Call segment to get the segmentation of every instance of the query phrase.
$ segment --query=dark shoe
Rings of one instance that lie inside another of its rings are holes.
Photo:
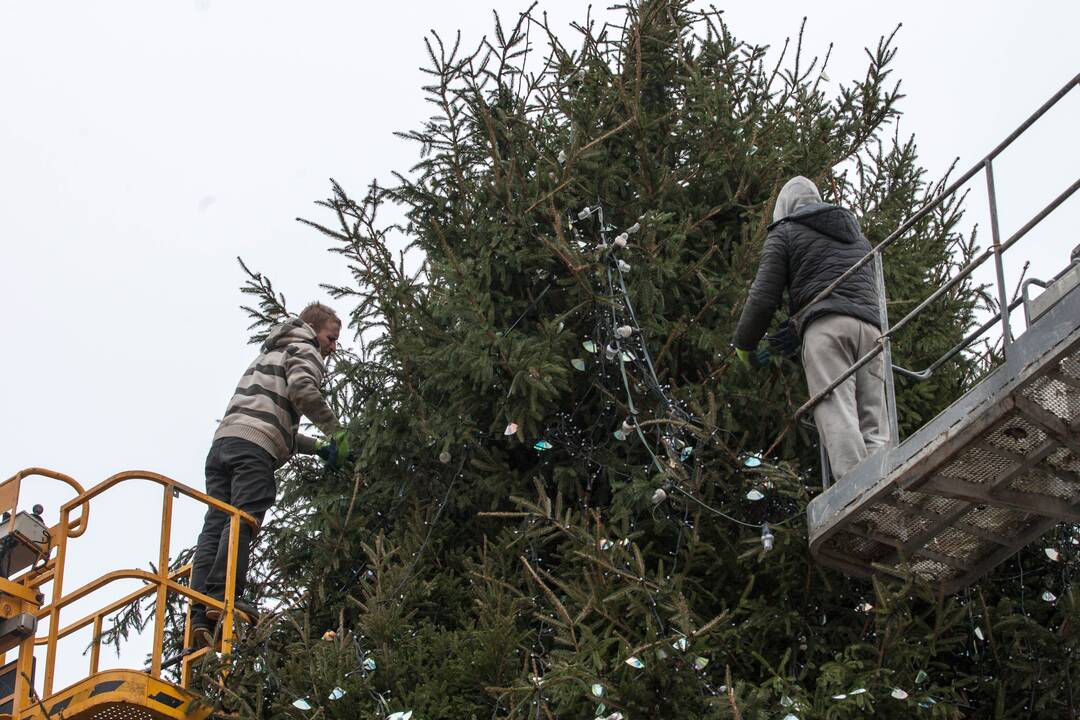
[[[259,612],[259,607],[241,599],[236,599],[234,605],[235,611],[239,614],[241,619],[251,623],[257,622]],[[223,614],[221,610],[215,607],[208,607],[206,610],[206,616],[209,621],[213,623],[219,622]]]

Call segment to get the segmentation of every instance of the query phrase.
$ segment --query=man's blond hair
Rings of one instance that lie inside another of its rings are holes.
[[[341,326],[342,322],[334,310],[323,304],[318,302],[312,302],[299,314],[299,318],[308,324],[314,329],[316,333],[320,332],[329,321]]]

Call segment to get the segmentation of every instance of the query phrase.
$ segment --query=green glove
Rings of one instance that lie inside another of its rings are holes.
[[[340,469],[346,466],[353,459],[350,451],[348,434],[347,430],[342,429],[334,433],[329,437],[317,442],[315,448],[317,455],[324,460],[328,469]]]

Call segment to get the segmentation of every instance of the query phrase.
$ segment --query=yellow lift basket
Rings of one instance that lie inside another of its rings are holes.
[[[180,684],[162,678],[163,644],[168,593],[176,593],[192,601],[223,611],[219,651],[229,654],[235,637],[234,626],[237,551],[241,522],[257,527],[254,517],[165,476],[147,471],[123,471],[86,490],[68,475],[37,467],[21,470],[0,485],[0,621],[0,720],[145,720],[170,719],[203,720],[211,715],[211,708],[189,689],[193,664],[215,648],[203,648],[180,658]],[[68,542],[85,534],[91,501],[114,486],[129,481],[158,483],[162,489],[160,543],[155,572],[136,568],[111,571],[74,590],[67,591],[64,581]],[[229,553],[224,600],[217,600],[193,590],[181,581],[190,578],[191,564],[170,572],[169,553],[174,498],[182,494],[230,516]],[[131,603],[156,594],[150,668],[99,670],[103,619]],[[19,496],[24,479],[43,476],[69,485],[76,496],[60,507],[58,524],[49,527],[43,522],[40,505],[29,510],[19,508]],[[93,635],[86,677],[65,688],[54,688],[58,640],[91,626]],[[146,585],[68,624],[61,624],[64,609],[115,581],[128,579],[144,580]],[[40,694],[35,688],[35,647],[46,648]],[[186,623],[184,645],[191,648],[190,623]],[[51,581],[52,585],[48,603],[40,588]],[[38,621],[49,619],[47,632],[38,633]]]

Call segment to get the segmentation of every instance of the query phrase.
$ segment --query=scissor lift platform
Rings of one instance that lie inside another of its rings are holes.
[[[873,455],[808,505],[811,552],[821,562],[859,575],[886,574],[909,576],[950,593],[969,585],[1061,521],[1080,522],[1080,290],[1070,290],[1008,347],[1007,360],[965,395],[900,444]]]
[[[20,720],[47,720],[61,718],[68,720],[202,720],[210,715],[210,708],[189,691],[141,672],[126,670],[114,670],[97,673],[53,695],[20,715]],[[0,718],[10,718],[10,715],[0,715]]]

